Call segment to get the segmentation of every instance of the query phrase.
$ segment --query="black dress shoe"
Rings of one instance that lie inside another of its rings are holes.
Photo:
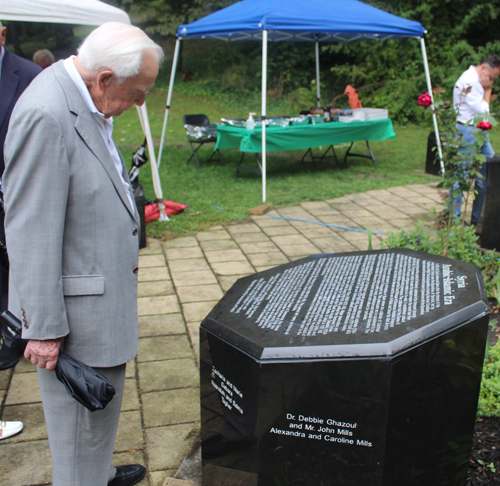
[[[19,359],[23,354],[25,350],[15,347],[11,348],[3,344],[0,350],[0,370],[8,369],[16,365]]]
[[[108,482],[108,486],[130,486],[134,485],[143,479],[146,473],[146,469],[144,466],[137,464],[132,464],[130,465],[116,466],[116,476],[112,480]]]

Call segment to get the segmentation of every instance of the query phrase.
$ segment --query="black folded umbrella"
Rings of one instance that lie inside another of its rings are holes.
[[[59,353],[55,371],[57,379],[62,382],[70,396],[71,396],[90,411],[103,410],[111,400],[115,394],[115,389],[112,383],[104,376],[93,368],[63,353]]]
[[[93,368],[69,356],[60,351],[55,370],[57,379],[62,382],[70,396],[72,397],[89,410],[94,411],[104,409],[116,393],[113,385],[107,378]],[[21,338],[22,329],[20,320],[15,317],[10,311],[5,311],[0,315],[0,319],[7,329],[9,340],[15,345],[19,346],[27,342]]]

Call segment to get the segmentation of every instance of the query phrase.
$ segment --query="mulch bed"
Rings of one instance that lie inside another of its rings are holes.
[[[500,486],[500,418],[492,417],[477,418],[474,432],[473,445],[470,462],[469,478],[466,486],[483,486],[496,485]],[[500,316],[498,306],[496,300],[490,298],[490,304],[492,312],[489,319],[497,321],[497,328],[493,330],[491,325],[488,331],[489,344],[492,346],[497,342],[500,336]]]
[[[500,418],[488,417],[477,419],[475,427],[472,452],[470,461],[469,478],[466,486],[479,486],[500,485],[500,453],[499,449],[500,443]]]

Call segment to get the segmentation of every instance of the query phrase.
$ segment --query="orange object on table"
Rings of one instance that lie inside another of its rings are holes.
[[[362,108],[362,105],[359,99],[359,95],[355,88],[350,85],[347,85],[345,89],[344,94],[348,96],[349,104],[351,109],[355,109]]]

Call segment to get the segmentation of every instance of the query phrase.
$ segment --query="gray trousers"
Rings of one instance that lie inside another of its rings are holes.
[[[125,364],[110,368],[95,368],[109,379],[116,389],[116,394],[104,410],[91,412],[69,396],[63,385],[57,379],[53,371],[37,368],[50,449],[52,457],[53,475],[53,486],[106,486],[109,480],[115,478],[116,470],[111,464],[123,393],[125,374]]]

